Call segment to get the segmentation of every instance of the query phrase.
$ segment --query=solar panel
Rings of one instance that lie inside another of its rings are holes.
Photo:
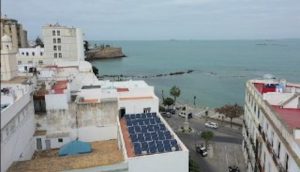
[[[134,148],[135,154],[140,155],[141,155],[142,151],[140,143],[134,143]]]
[[[137,126],[138,124],[139,123],[135,120],[132,120],[132,124],[133,126]]]
[[[151,136],[151,134],[147,133],[145,134],[144,135],[145,141],[152,141]]]
[[[161,121],[160,117],[157,116],[156,113],[143,113],[139,114],[135,114],[125,115],[125,121],[126,121],[131,140],[134,145],[134,150],[136,155],[151,154],[159,152],[159,153],[168,152],[179,150],[179,147],[176,140],[177,139],[173,139],[171,134],[166,127]]]
[[[164,124],[159,124],[160,131],[161,130],[166,130],[166,128]]]
[[[135,116],[137,115],[134,114],[130,115],[131,120],[132,119],[135,119],[137,117]]]
[[[154,125],[155,123],[156,125],[156,121],[155,120],[151,118],[150,120],[150,124]]]
[[[158,136],[157,133],[151,133],[151,136],[152,140],[158,140]]]
[[[151,118],[152,116],[152,114],[150,113],[148,113],[146,114],[147,118]]]
[[[145,140],[144,139],[144,135],[142,134],[138,134],[138,138],[139,142],[144,142]]]
[[[142,118],[146,118],[146,114],[144,113],[140,116],[142,116]]]
[[[140,133],[141,131],[141,127],[139,126],[134,126],[134,129],[136,133]]]
[[[128,127],[128,130],[130,134],[136,133],[135,132],[135,131],[134,127]]]
[[[131,136],[130,134],[131,140],[133,143],[138,142],[138,138],[136,134],[132,134]]]

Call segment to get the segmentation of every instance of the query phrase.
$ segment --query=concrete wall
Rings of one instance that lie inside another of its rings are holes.
[[[46,110],[56,110],[63,109],[67,110],[68,108],[68,95],[66,94],[47,94],[46,96],[45,94]]]
[[[1,126],[1,171],[5,171],[14,161],[18,161],[27,160],[31,159],[35,149],[33,143],[33,134],[35,130],[34,111],[33,106],[33,102],[31,101],[25,106],[23,106],[23,109],[17,113],[17,115],[6,124],[3,128]]]
[[[151,112],[158,112],[159,102],[158,98],[156,97],[155,97],[151,99],[135,99],[123,100],[119,100],[119,108],[123,108],[124,107],[126,108],[126,112],[127,114],[136,113],[143,113],[144,108],[151,108]]]
[[[142,172],[140,171],[147,172],[188,172],[189,170],[189,155],[187,151],[177,151],[175,152],[163,153],[159,154],[149,155],[130,158],[129,157],[128,162],[129,172]]]
[[[78,129],[73,129],[71,134],[72,138],[76,138],[78,132],[78,136],[79,140],[81,140],[87,142],[99,141],[104,140],[117,139],[117,126],[115,125],[109,125],[105,126],[96,126],[82,127],[77,130]]]

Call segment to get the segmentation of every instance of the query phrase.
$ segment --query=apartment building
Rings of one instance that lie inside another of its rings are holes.
[[[266,79],[264,80],[251,80],[247,82],[245,96],[245,109],[243,133],[244,137],[243,146],[244,154],[248,167],[249,172],[300,172],[300,84],[289,83],[284,80]]]
[[[44,43],[44,48],[45,56],[52,59],[54,62],[62,60],[67,60],[69,61],[74,60],[72,61],[84,60],[83,43],[83,34],[81,30],[82,29],[77,28],[62,26],[58,24],[53,24],[55,25],[49,25],[42,27],[42,36]]]
[[[23,48],[28,47],[27,32],[28,31],[24,30],[22,24],[18,23],[18,21],[14,19],[10,19],[5,16],[3,17],[1,17],[1,25],[0,23],[1,29],[1,36],[2,38],[5,34],[7,35],[11,38],[13,45],[14,48]]]

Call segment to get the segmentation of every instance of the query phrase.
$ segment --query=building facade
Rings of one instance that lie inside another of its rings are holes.
[[[248,165],[248,172],[296,172],[300,171],[300,84],[287,83],[285,80],[269,80],[249,80],[246,85],[245,108],[243,134],[244,138],[243,145],[244,155]]]
[[[53,59],[53,61],[67,60],[72,61],[84,60],[83,43],[83,33],[82,35],[81,29],[77,28],[62,26],[58,24],[54,24],[56,25],[49,25],[42,27],[42,35],[44,43],[45,55],[47,57]]]
[[[1,37],[1,80],[6,81],[10,80],[16,76],[17,75],[17,71],[16,60],[17,49],[13,47],[13,44],[11,38],[7,35],[5,35]]]
[[[16,20],[7,18],[8,17],[1,17],[1,37],[6,34],[7,35],[11,37],[14,49],[15,48],[24,48],[28,47],[27,32],[28,31],[24,30],[22,25]]]
[[[51,58],[46,57],[44,52],[44,48],[39,47],[41,46],[35,46],[37,47],[29,48],[19,48],[17,56],[17,61],[18,67],[20,72],[24,72],[24,67],[33,66],[40,66],[44,65],[51,64]]]

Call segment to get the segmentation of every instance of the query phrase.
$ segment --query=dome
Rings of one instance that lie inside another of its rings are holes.
[[[11,42],[12,41],[10,37],[11,36],[9,36],[5,34],[3,37],[2,35],[1,42]]]
[[[92,71],[92,67],[91,63],[90,63],[86,61],[80,61],[79,64],[79,71],[84,72],[88,72]]]

